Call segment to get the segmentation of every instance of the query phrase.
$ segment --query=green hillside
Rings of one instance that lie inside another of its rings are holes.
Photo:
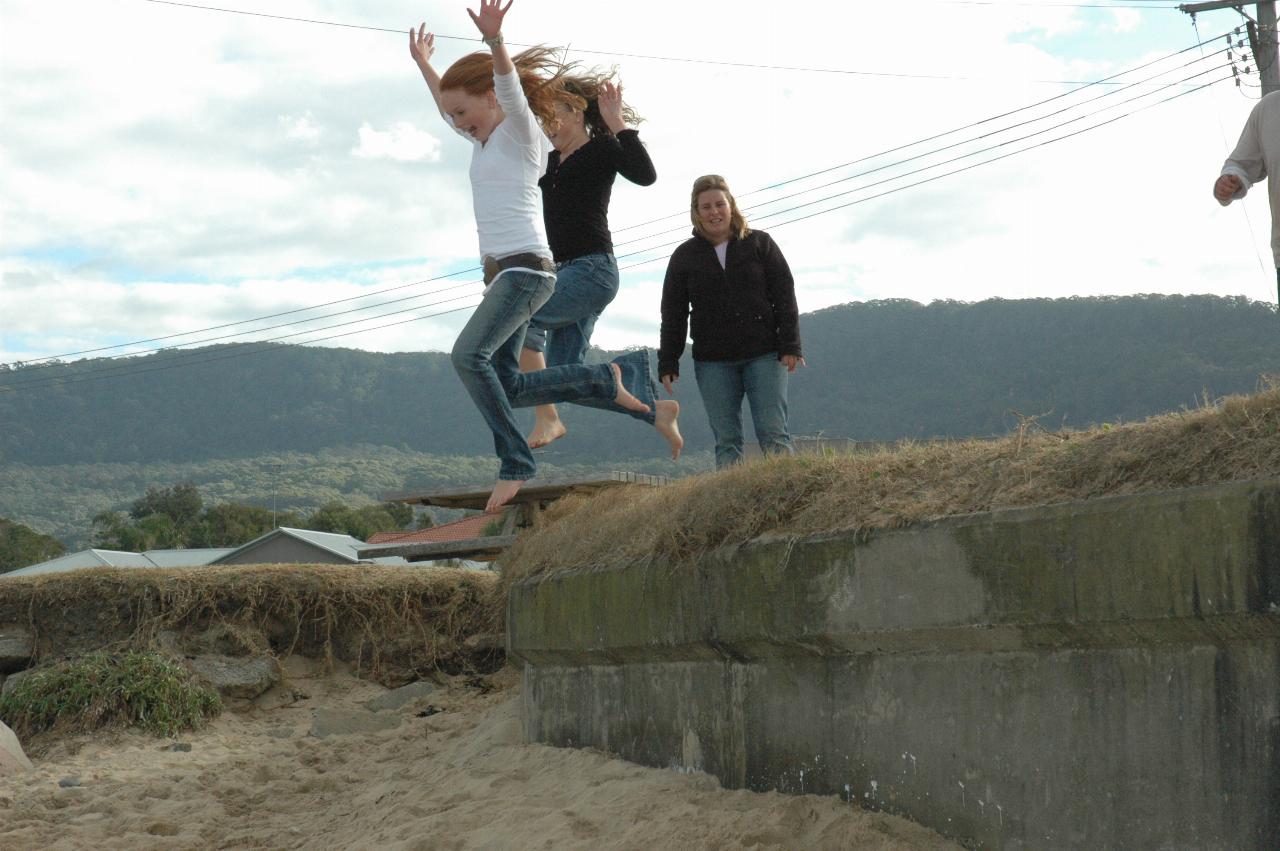
[[[495,470],[490,436],[442,353],[384,354],[338,349],[242,344],[156,353],[147,357],[27,366],[0,372],[0,514],[73,544],[88,535],[88,521],[98,510],[126,505],[153,484],[194,481],[210,501],[231,500],[285,508],[312,508],[334,498],[364,504],[391,488],[486,482]],[[1004,434],[1017,422],[1013,411],[1045,415],[1042,423],[1077,427],[1142,417],[1195,404],[1199,397],[1254,391],[1262,374],[1280,373],[1280,320],[1269,304],[1209,296],[1141,296],[1135,297],[984,301],[980,303],[887,301],[842,305],[801,317],[807,366],[791,382],[792,431],[867,440]],[[630,420],[568,405],[560,409],[572,433],[539,455],[545,474],[622,468],[679,474],[708,467],[711,440],[688,361],[678,388],[689,458],[679,466],[661,461],[665,444],[654,432]]]

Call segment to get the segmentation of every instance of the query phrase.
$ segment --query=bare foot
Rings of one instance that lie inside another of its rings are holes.
[[[657,429],[669,443],[672,459],[676,461],[681,453],[684,442],[678,426],[679,404],[676,400],[657,400],[656,404],[655,425]]]
[[[562,422],[554,405],[536,406],[534,428],[528,439],[528,443],[531,449],[541,448],[566,435],[566,429]]]
[[[524,483],[524,480],[512,480],[498,479],[485,508],[486,513],[494,513],[514,497]]]
[[[630,411],[642,413],[650,411],[649,406],[638,399],[627,390],[622,382],[621,369],[617,363],[609,363],[613,372],[617,393],[614,400],[616,404]]]

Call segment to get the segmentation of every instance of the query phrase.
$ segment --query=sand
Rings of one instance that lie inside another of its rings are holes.
[[[957,847],[922,827],[896,817],[861,810],[834,798],[723,790],[711,776],[642,767],[596,752],[522,744],[518,678],[511,670],[480,680],[454,679],[393,713],[401,722],[395,729],[318,738],[310,735],[316,710],[364,713],[362,703],[387,691],[339,671],[324,675],[304,660],[290,660],[290,680],[248,711],[226,712],[205,729],[169,741],[135,733],[100,734],[33,744],[33,771],[0,780],[0,849],[211,849],[215,848],[330,849],[697,849],[780,848],[935,849]]]

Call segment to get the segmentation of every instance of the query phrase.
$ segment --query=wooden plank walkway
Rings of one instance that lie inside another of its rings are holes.
[[[668,479],[662,476],[625,472],[613,472],[605,476],[534,480],[526,483],[502,511],[506,514],[500,535],[454,541],[372,545],[357,551],[358,557],[363,559],[398,555],[411,562],[459,558],[482,561],[492,560],[514,543],[516,529],[535,527],[543,510],[552,503],[570,493],[591,492],[622,485],[662,486],[668,483]],[[438,506],[447,508],[481,510],[485,507],[492,488],[491,484],[482,488],[473,487],[446,491],[408,491],[387,493],[382,496],[383,501]]]
[[[527,482],[508,504],[517,505],[552,502],[572,492],[601,489],[626,484],[660,486],[668,483],[667,477],[654,475],[625,472],[611,472],[605,477],[582,477],[542,480],[534,479]],[[478,510],[484,509],[492,489],[492,484],[482,488],[474,487],[445,491],[405,491],[388,493],[381,496],[384,501]]]
[[[492,560],[515,542],[516,536],[512,534],[462,540],[424,543],[374,545],[356,550],[359,559],[400,556],[411,562],[439,560],[454,558],[482,561]]]

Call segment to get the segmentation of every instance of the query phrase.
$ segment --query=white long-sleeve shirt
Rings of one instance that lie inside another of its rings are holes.
[[[1266,95],[1256,104],[1247,121],[1237,146],[1224,164],[1222,175],[1236,175],[1244,186],[1233,198],[1223,202],[1224,206],[1237,198],[1243,198],[1254,184],[1271,176],[1268,187],[1272,222],[1272,245],[1276,266],[1280,270],[1280,92]]]
[[[454,127],[455,131],[474,144],[470,173],[474,209],[481,257],[499,258],[520,253],[531,253],[551,259],[552,255],[544,229],[538,180],[545,171],[551,144],[529,106],[519,80],[518,71],[505,75],[494,74],[496,98],[505,116],[484,144]],[[442,111],[443,115],[452,127],[453,119]]]

